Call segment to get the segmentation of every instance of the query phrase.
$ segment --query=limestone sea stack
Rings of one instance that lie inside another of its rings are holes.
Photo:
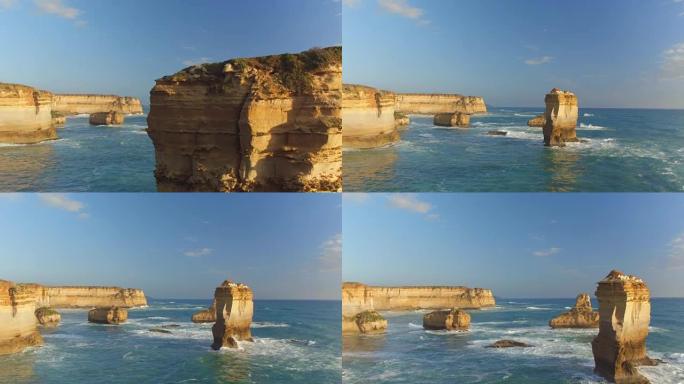
[[[600,323],[598,336],[592,341],[592,347],[595,363],[595,372],[608,380],[619,384],[634,383],[649,383],[649,381],[639,373],[636,367],[640,365],[652,365],[656,362],[647,357],[646,340],[648,335],[650,319],[650,290],[644,281],[637,277],[614,270],[598,283],[596,294],[599,304]]]
[[[61,315],[56,311],[51,308],[43,307],[35,310],[35,315],[37,320],[40,325],[48,327],[52,327],[56,326],[60,323],[61,319]]]
[[[410,125],[410,117],[407,115],[403,113],[397,112],[395,112],[395,124],[397,128],[402,127]]]
[[[376,311],[372,310],[368,310],[360,313],[354,316],[354,321],[359,333],[363,334],[382,333],[386,331],[388,324],[386,319]]]
[[[215,297],[211,305],[208,309],[199,311],[192,315],[192,322],[197,323],[211,323],[216,322],[216,300]]]
[[[434,311],[423,316],[423,328],[430,330],[468,330],[470,326],[470,315],[466,312],[456,308],[450,310]]]
[[[545,126],[546,120],[545,115],[542,114],[537,116],[532,119],[528,120],[527,125],[530,127],[538,127],[542,128]]]
[[[593,311],[589,294],[583,293],[577,296],[575,305],[571,310],[560,315],[550,320],[549,325],[553,328],[598,328],[599,324],[599,312]]]
[[[247,285],[239,284],[229,281],[224,281],[221,286],[217,287],[215,291],[216,311],[216,322],[212,328],[214,341],[212,347],[215,351],[224,347],[233,348],[238,348],[238,341],[253,341],[250,330],[253,314],[253,292]]]
[[[147,306],[147,302],[144,292],[139,289],[114,287],[82,286],[55,286],[53,287],[36,284],[17,284],[24,290],[31,295],[35,299],[38,308],[44,307],[57,308],[80,308],[109,307],[113,306],[126,308]]]
[[[29,86],[14,84],[0,83],[0,143],[17,144],[33,144],[48,140],[56,139],[57,135],[52,117],[52,96],[50,92],[38,90]]]
[[[151,92],[151,108],[148,118],[148,133],[155,147],[156,163],[155,173],[158,191],[341,191],[342,146],[341,91],[342,58],[341,47],[308,50],[301,53],[233,60],[217,63],[196,65],[157,80]]]
[[[399,92],[396,96],[396,106],[395,111],[408,114],[416,114],[433,115],[441,113],[453,113],[458,112],[470,115],[487,113],[487,108],[484,99],[478,96],[465,96],[457,94],[422,94],[416,93],[408,94]]]
[[[433,124],[437,126],[450,127],[459,127],[464,128],[469,127],[470,123],[470,115],[463,113],[457,112],[455,113],[442,113],[435,115],[433,120]]]
[[[30,346],[42,345],[43,341],[38,331],[36,317],[34,313],[36,306],[35,298],[21,288],[10,281],[0,280],[0,355],[9,354],[19,352]]]
[[[65,116],[81,114],[91,114],[101,112],[117,112],[125,115],[130,114],[143,114],[143,108],[140,99],[131,97],[112,95],[84,94],[55,94],[53,99],[52,110]]]
[[[343,89],[342,115],[343,133],[343,145],[348,148],[360,148],[365,149],[378,147],[398,141],[400,137],[397,128],[397,123],[395,115],[395,97],[393,93],[361,85],[344,84]]]
[[[106,308],[99,308],[93,309],[88,312],[88,321],[92,323],[103,324],[110,324],[114,325],[121,324],[126,322],[128,318],[128,313],[125,308],[115,307],[108,307]]]
[[[563,146],[568,142],[577,142],[576,129],[579,114],[578,109],[578,99],[574,93],[554,88],[545,98],[546,109],[545,114],[544,137],[544,142],[546,146]]]
[[[89,118],[89,125],[120,125],[124,123],[125,119],[125,115],[119,112],[115,112],[100,112],[91,114]]]

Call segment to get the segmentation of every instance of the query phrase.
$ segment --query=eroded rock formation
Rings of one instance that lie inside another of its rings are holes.
[[[395,125],[398,127],[404,127],[410,125],[410,117],[407,115],[403,113],[397,112],[395,112]]]
[[[333,47],[294,54],[231,60],[225,62],[192,66],[173,75],[160,78],[151,92],[151,108],[148,118],[148,133],[155,145],[157,186],[160,191],[341,191],[342,124],[341,113],[341,47]]]
[[[51,308],[43,307],[35,310],[35,315],[37,320],[40,325],[48,327],[52,327],[56,326],[60,323],[61,319],[61,315],[56,311]]]
[[[89,124],[94,125],[120,125],[124,123],[125,119],[125,114],[118,112],[97,112],[99,113],[94,113],[90,115],[89,120]]]
[[[216,322],[212,328],[214,341],[212,345],[213,349],[218,350],[224,347],[233,348],[238,348],[238,341],[253,341],[250,328],[253,315],[253,292],[247,285],[239,284],[229,281],[224,281],[221,286],[216,288],[214,297],[216,304]]]
[[[477,114],[487,113],[487,108],[483,98],[474,96],[465,96],[457,94],[402,94],[400,93],[396,95],[396,111],[408,114],[418,114],[433,115],[441,113],[451,113],[458,112],[470,115]]]
[[[35,299],[38,307],[65,308],[78,308],[109,307],[113,306],[125,308],[147,306],[147,301],[144,292],[139,289],[112,287],[80,286],[60,286],[52,287],[35,284],[19,284],[25,291],[30,293]]]
[[[343,142],[345,147],[352,148],[370,148],[379,147],[399,140],[398,124],[395,115],[395,97],[393,93],[361,85],[351,85],[345,84],[343,88],[342,116],[343,126]]]
[[[638,372],[637,365],[652,365],[657,363],[647,356],[646,341],[649,332],[650,314],[650,291],[645,282],[637,277],[613,270],[607,277],[598,282],[596,294],[599,304],[600,323],[598,336],[592,341],[592,347],[595,363],[595,372],[610,381],[621,384],[626,383],[648,383],[649,381]]]
[[[583,293],[577,296],[575,305],[571,310],[560,315],[550,320],[549,325],[553,328],[597,328],[599,325],[599,312],[593,311],[589,294]]]
[[[88,321],[92,323],[103,324],[113,324],[113,325],[125,323],[128,319],[128,313],[125,308],[115,307],[108,307],[104,308],[97,308],[93,309],[88,312]]]
[[[529,120],[528,119],[527,125],[530,127],[539,127],[543,128],[546,124],[546,120],[545,115],[542,114],[535,117]]]
[[[423,316],[423,328],[430,330],[468,330],[470,326],[470,315],[466,312],[462,310],[453,308],[455,309],[448,310],[434,311]]]
[[[0,143],[21,144],[31,144],[56,139],[57,135],[52,117],[52,100],[53,96],[50,92],[38,90],[28,86],[13,84],[0,83]]]
[[[195,323],[211,323],[216,322],[216,299],[214,298],[211,305],[208,309],[199,311],[192,315],[192,321]]]
[[[576,129],[579,114],[578,109],[578,99],[574,93],[554,88],[545,98],[546,109],[545,113],[544,140],[546,146],[563,146],[568,142],[577,142]]]
[[[463,113],[458,112],[456,113],[441,113],[434,116],[433,124],[437,126],[452,127],[463,127],[461,128],[469,127],[470,123],[470,115]]]
[[[524,348],[532,347],[532,345],[526,344],[526,343],[513,340],[503,339],[505,340],[500,340],[490,345],[486,346],[486,348],[515,348],[519,347]]]
[[[386,331],[388,324],[386,319],[380,315],[377,311],[371,310],[367,310],[354,315],[354,323],[358,329],[353,332],[358,332],[364,334],[379,333],[383,333]]]
[[[36,317],[34,313],[36,308],[36,302],[34,297],[19,286],[9,281],[0,280],[0,355],[15,353],[23,350],[28,347],[40,345],[44,342],[38,331]]]
[[[53,100],[52,110],[65,116],[81,114],[91,114],[101,112],[118,112],[124,114],[143,114],[143,108],[140,99],[132,97],[125,97],[114,95],[76,94],[55,94]]]

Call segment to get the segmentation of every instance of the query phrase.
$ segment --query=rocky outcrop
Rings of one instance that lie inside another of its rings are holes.
[[[57,128],[62,128],[66,123],[66,117],[58,113],[53,112],[52,115],[52,122],[56,129]]]
[[[374,148],[398,141],[400,137],[397,128],[398,124],[395,115],[395,97],[393,93],[361,85],[353,85],[345,84],[343,88],[342,117],[344,146],[348,148]]]
[[[450,127],[463,127],[461,128],[469,127],[470,123],[470,116],[466,114],[458,112],[460,113],[444,113],[438,114],[434,116],[433,124],[437,126]]]
[[[354,317],[354,323],[358,329],[353,331],[363,334],[382,333],[386,331],[388,325],[387,320],[383,317],[377,312],[373,310],[368,310],[357,314]]]
[[[160,78],[151,92],[151,108],[148,118],[148,133],[155,147],[157,188],[161,191],[341,191],[342,128],[341,109],[341,46],[293,54],[230,60],[225,62],[192,66],[173,75]]]
[[[35,298],[28,292],[13,283],[9,281],[0,280],[0,355],[15,353],[23,350],[28,347],[40,345],[44,342],[38,331],[36,317],[34,313],[36,306]]]
[[[620,383],[648,383],[649,381],[638,372],[637,365],[652,365],[657,363],[647,356],[646,341],[649,332],[650,314],[650,291],[645,282],[637,277],[613,270],[607,277],[598,282],[596,294],[599,304],[600,323],[598,336],[592,341],[592,347],[595,364],[595,372],[611,382]]]
[[[51,308],[42,307],[35,311],[35,315],[37,320],[40,325],[48,327],[53,327],[58,325],[61,320],[61,316],[58,312]]]
[[[578,118],[578,99],[574,93],[554,88],[545,98],[546,109],[545,113],[544,138],[544,142],[546,146],[563,146],[568,142],[577,142],[576,129]]]
[[[28,292],[35,298],[38,307],[65,308],[80,308],[109,307],[113,306],[125,308],[147,306],[147,301],[144,292],[139,289],[134,289],[114,287],[78,286],[58,286],[52,287],[35,284],[19,284],[22,288]]]
[[[89,125],[120,125],[124,123],[125,119],[125,114],[118,112],[99,112],[90,115],[89,120]]]
[[[470,326],[470,315],[465,311],[454,308],[450,310],[434,311],[423,316],[423,328],[430,330],[468,330]]]
[[[253,341],[250,328],[253,315],[253,292],[249,287],[243,284],[239,284],[228,281],[224,281],[221,286],[216,288],[214,297],[216,304],[216,322],[212,328],[214,341],[212,347],[215,351],[224,347],[233,348],[238,348],[238,341]]]
[[[124,114],[143,114],[143,108],[140,99],[132,97],[125,97],[114,95],[80,94],[55,94],[53,99],[52,110],[65,116],[81,114],[92,114],[100,112],[116,112]]]
[[[499,130],[491,130],[486,133],[489,136],[507,136],[508,134],[508,132],[507,131]]]
[[[593,311],[589,294],[583,293],[577,296],[575,305],[571,310],[560,315],[550,320],[549,325],[553,328],[598,328],[599,324],[599,312]]]
[[[14,84],[0,83],[0,143],[19,144],[33,144],[48,140],[56,139],[57,135],[52,118],[52,100],[53,96],[50,92],[38,90],[28,86]]]
[[[216,322],[216,299],[214,298],[211,305],[208,309],[199,311],[192,315],[192,322],[197,323],[212,323]]]
[[[404,127],[410,125],[410,117],[407,115],[403,113],[397,112],[395,112],[395,123],[396,127]]]
[[[522,342],[521,342],[513,340],[503,339],[505,340],[500,340],[490,345],[486,346],[486,348],[514,348],[519,347],[524,348],[531,347],[533,346]]]
[[[402,94],[396,94],[396,111],[408,114],[418,114],[433,115],[441,113],[451,113],[458,112],[470,115],[487,113],[487,108],[483,98],[474,96],[465,96],[457,94]]]
[[[546,120],[545,115],[542,114],[537,116],[532,119],[528,120],[527,125],[530,127],[537,127],[542,128],[546,125]]]
[[[108,307],[104,308],[99,308],[93,309],[88,312],[88,321],[92,323],[103,324],[111,324],[115,325],[125,323],[128,318],[128,313],[125,308],[115,307]]]

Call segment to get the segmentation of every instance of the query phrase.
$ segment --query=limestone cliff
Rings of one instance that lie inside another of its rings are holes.
[[[54,112],[67,116],[81,114],[91,114],[101,112],[117,112],[125,114],[143,114],[142,102],[138,99],[133,97],[125,97],[114,95],[80,94],[55,94],[53,100],[52,108]]]
[[[649,381],[639,373],[636,367],[640,365],[651,365],[656,363],[647,357],[646,342],[649,330],[650,316],[650,291],[645,282],[637,277],[624,274],[618,271],[611,271],[609,275],[598,283],[596,294],[599,304],[600,323],[598,336],[592,341],[592,347],[595,363],[595,372],[613,383],[648,383]]]
[[[545,121],[544,130],[544,142],[546,146],[564,146],[566,142],[577,142],[576,129],[579,114],[577,97],[574,93],[554,88],[545,98],[546,109],[544,117]]]
[[[395,97],[393,93],[361,85],[349,85],[345,84],[343,88],[342,116],[343,134],[343,143],[346,148],[370,148],[379,147],[399,140],[398,124],[395,115]]]
[[[213,349],[217,350],[224,347],[233,348],[238,348],[238,341],[253,341],[250,328],[253,315],[253,293],[250,287],[243,284],[239,284],[228,281],[224,281],[221,286],[216,288],[214,297],[216,302],[216,322],[212,328],[214,341],[212,345]]]
[[[28,347],[42,344],[42,338],[38,332],[36,315],[34,313],[36,309],[36,302],[34,297],[20,286],[8,281],[0,280],[0,355],[9,354],[19,352]]]
[[[235,59],[219,63],[197,65],[158,80],[151,92],[151,108],[148,118],[148,133],[155,145],[157,186],[160,191],[341,191],[342,122],[341,117],[341,47],[333,47],[291,54],[244,59]]]
[[[553,328],[598,328],[599,324],[599,313],[592,310],[591,300],[589,294],[583,293],[577,296],[575,305],[571,310],[560,315],[550,320],[549,325]]]
[[[21,144],[31,144],[58,138],[52,116],[52,100],[53,96],[50,92],[38,90],[24,85],[0,83],[0,143]]]
[[[441,113],[451,113],[458,112],[471,115],[478,114],[487,113],[487,108],[483,98],[475,96],[465,96],[457,94],[402,94],[400,93],[396,95],[396,111],[409,114],[420,114],[433,115]]]
[[[139,289],[133,289],[114,287],[78,286],[60,286],[52,287],[35,284],[18,284],[25,290],[31,294],[36,300],[38,307],[65,308],[81,308],[104,307],[116,306],[124,308],[146,306],[147,302],[144,292]]]

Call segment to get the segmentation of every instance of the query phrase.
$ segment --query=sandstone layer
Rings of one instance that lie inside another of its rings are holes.
[[[112,287],[80,286],[58,286],[52,287],[35,284],[19,284],[25,291],[30,293],[35,299],[38,308],[42,307],[59,308],[80,308],[109,307],[113,306],[125,308],[147,306],[147,301],[144,292],[139,289]]]
[[[577,142],[576,129],[579,115],[578,106],[578,99],[574,93],[554,88],[545,98],[546,109],[545,113],[544,138],[544,142],[546,146],[563,146],[568,142]]]
[[[213,349],[218,350],[224,347],[233,348],[238,348],[238,341],[253,341],[250,330],[253,314],[253,293],[250,287],[243,284],[239,284],[229,281],[224,281],[221,286],[216,288],[214,298],[216,302],[216,322],[212,328],[214,341],[212,345]]]
[[[115,307],[108,307],[104,308],[99,308],[93,309],[88,312],[88,321],[92,323],[105,324],[113,324],[113,325],[125,323],[128,318],[128,313],[125,308]]]
[[[610,381],[621,384],[626,383],[648,383],[649,381],[639,373],[636,367],[640,365],[651,365],[656,363],[647,356],[646,341],[649,332],[650,314],[650,291],[645,282],[637,277],[624,274],[618,271],[611,271],[609,275],[598,283],[596,294],[599,304],[600,323],[598,336],[592,341],[592,347],[595,363],[595,372]]]
[[[599,312],[593,311],[589,294],[583,293],[577,296],[575,305],[571,310],[560,315],[550,320],[549,325],[553,328],[598,328],[599,324]]]
[[[418,114],[433,115],[441,113],[451,113],[458,112],[470,115],[487,113],[487,108],[483,98],[475,96],[465,96],[457,94],[402,94],[396,94],[396,104],[395,108],[397,112],[409,114]]]
[[[542,128],[544,127],[546,123],[546,119],[544,114],[535,117],[529,120],[528,119],[527,125],[530,127],[538,127]]]
[[[384,333],[386,331],[388,324],[386,319],[380,315],[377,311],[372,310],[368,310],[360,313],[354,316],[354,323],[358,329],[352,331],[364,334],[380,333]]]
[[[101,112],[118,112],[124,114],[143,114],[143,108],[140,99],[132,97],[125,97],[114,95],[80,94],[55,94],[53,99],[52,110],[65,116],[81,114],[91,114]]]
[[[444,113],[436,114],[433,120],[433,124],[437,126],[450,127],[459,127],[464,128],[469,127],[470,123],[470,115],[464,114],[466,113]]]
[[[434,311],[423,316],[423,328],[430,330],[468,330],[470,326],[470,315],[465,311],[457,309],[452,309],[450,310]]]
[[[52,101],[53,95],[49,92],[22,85],[0,83],[0,143],[21,144],[32,144],[48,140],[56,139],[57,135],[52,117]]]
[[[197,323],[211,323],[216,322],[216,300],[215,297],[211,305],[208,309],[199,311],[192,315],[192,322]]]
[[[148,118],[148,133],[155,147],[157,188],[161,191],[341,191],[342,123],[341,115],[342,83],[341,46],[292,54],[233,60],[219,63],[196,65],[157,80],[151,92],[151,108]]]
[[[360,148],[364,149],[378,147],[398,141],[400,137],[397,128],[398,124],[395,115],[395,97],[393,93],[361,85],[349,85],[345,84],[343,88],[342,117],[344,146],[348,148]]]
[[[35,310],[35,315],[37,320],[40,325],[48,327],[52,327],[56,326],[60,323],[61,319],[61,315],[56,311],[51,308],[43,307]]]
[[[9,354],[19,352],[27,347],[39,345],[43,343],[42,338],[38,332],[36,315],[34,313],[36,309],[36,303],[35,299],[30,292],[26,292],[22,287],[8,281],[0,280],[0,355]]]
[[[118,112],[98,112],[90,115],[89,120],[89,125],[120,125],[124,123],[125,119],[125,114]]]

